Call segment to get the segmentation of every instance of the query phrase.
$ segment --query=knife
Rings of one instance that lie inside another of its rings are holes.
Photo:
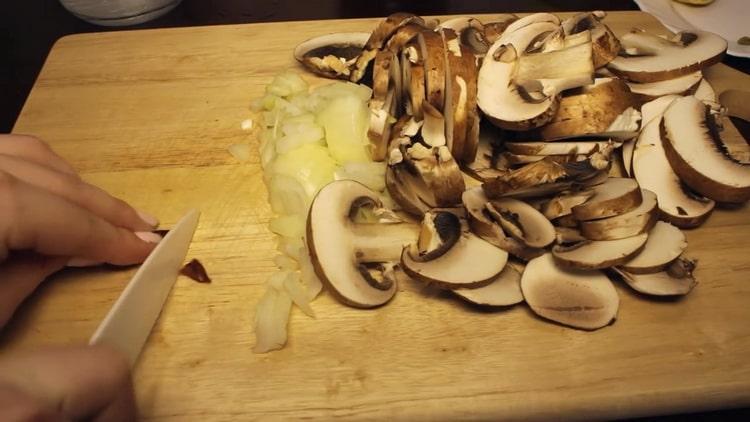
[[[91,345],[103,344],[113,347],[126,355],[133,368],[151,331],[176,280],[199,220],[199,211],[191,210],[164,237],[143,263],[98,327],[89,341]]]

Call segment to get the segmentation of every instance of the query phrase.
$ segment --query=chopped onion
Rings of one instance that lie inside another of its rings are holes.
[[[300,266],[301,279],[306,286],[309,300],[311,301],[316,298],[322,289],[322,283],[315,272],[310,258],[308,249],[303,245],[298,252],[299,259],[298,262]]]
[[[253,127],[253,120],[251,119],[246,119],[241,122],[241,129],[247,131],[252,129]]]
[[[274,257],[274,264],[281,270],[295,270],[299,269],[299,265],[297,261],[287,256],[288,255],[281,254]]]
[[[228,147],[228,151],[234,158],[241,162],[247,162],[251,157],[251,150],[249,145],[245,144],[233,144]]]
[[[264,353],[282,348],[285,344],[287,339],[287,327],[292,301],[289,295],[283,287],[283,279],[278,278],[280,273],[276,273],[269,282],[265,293],[257,305],[255,317],[255,327],[256,343],[253,349],[253,353]]]
[[[287,273],[284,279],[284,288],[296,306],[297,306],[307,315],[314,318],[315,316],[314,312],[310,306],[310,299],[308,296],[307,291],[300,278],[300,273],[295,271],[296,272],[285,272]]]
[[[345,164],[335,172],[335,176],[336,180],[353,180],[358,182],[377,192],[381,192],[385,190],[385,182],[386,162],[353,162]]]
[[[351,95],[333,98],[318,114],[318,123],[324,127],[326,141],[332,157],[339,163],[356,162],[371,162],[370,158],[366,148],[369,142],[367,136],[369,111],[366,104],[356,97]]]
[[[306,227],[306,217],[301,215],[281,215],[271,219],[269,226],[270,230],[282,237],[297,238],[301,238],[304,236]]]
[[[304,187],[294,178],[284,175],[267,172],[272,175],[268,183],[269,199],[272,209],[276,214],[287,215],[306,215],[312,197],[307,194]]]
[[[301,258],[299,254],[300,248],[304,246],[302,238],[297,238],[281,237],[278,242],[277,246],[277,250],[282,253],[287,255],[299,262]]]

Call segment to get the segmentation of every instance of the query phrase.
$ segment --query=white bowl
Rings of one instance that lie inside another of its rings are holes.
[[[183,0],[60,0],[61,4],[70,12],[79,18],[93,24],[104,26],[121,26],[134,25],[155,19],[167,13],[176,7]]]

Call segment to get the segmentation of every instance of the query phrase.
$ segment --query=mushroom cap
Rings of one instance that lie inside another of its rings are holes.
[[[656,296],[680,296],[688,294],[697,283],[692,274],[688,274],[678,277],[666,271],[644,274],[637,274],[626,271],[621,268],[616,267],[611,269],[622,278],[622,280],[632,288],[640,293]]]
[[[476,288],[461,288],[450,290],[455,294],[465,300],[478,305],[489,306],[511,306],[524,301],[523,295],[520,286],[522,270],[520,272],[514,265],[509,262],[503,269],[499,275],[489,284],[485,286]]]
[[[366,308],[379,306],[386,303],[395,295],[397,288],[395,282],[387,289],[376,288],[364,278],[359,268],[356,255],[356,241],[353,231],[354,224],[350,218],[351,209],[357,202],[366,201],[379,204],[379,199],[375,193],[360,183],[348,180],[344,180],[331,183],[323,187],[313,200],[307,219],[307,234],[306,238],[311,259],[316,273],[321,280],[330,287],[331,292],[341,301],[352,306]]]
[[[687,246],[687,241],[683,232],[676,227],[666,222],[658,221],[648,233],[648,239],[643,249],[635,256],[620,266],[625,271],[636,274],[651,273],[664,270],[670,263],[676,259],[683,253]]]
[[[517,88],[511,81],[515,67],[516,60],[504,60],[495,58],[502,50],[513,49],[519,55],[541,34],[555,30],[558,26],[550,22],[539,22],[529,24],[509,33],[506,31],[489,49],[479,70],[478,77],[477,104],[488,119],[498,126],[505,129],[518,130],[525,130],[541,126],[550,120],[557,110],[557,101],[556,97],[550,97],[538,102],[529,102],[522,97]]]
[[[539,211],[527,203],[517,199],[511,198],[501,198],[490,201],[492,208],[502,215],[504,213],[511,215],[521,232],[518,240],[532,248],[542,248],[547,246],[555,241],[555,231],[551,222]]]
[[[733,203],[747,201],[750,197],[750,164],[742,163],[735,160],[728,154],[726,147],[721,139],[708,107],[695,97],[689,96],[674,100],[665,112],[660,127],[662,142],[668,160],[676,174],[690,187],[701,194],[716,201]]]
[[[606,182],[592,187],[594,194],[591,198],[582,204],[572,207],[573,216],[580,221],[584,221],[615,216],[629,212],[639,206],[642,202],[641,190],[638,184],[634,179],[624,178],[608,178]]]
[[[453,247],[438,258],[425,262],[415,261],[408,252],[408,248],[404,249],[401,258],[401,263],[404,270],[410,277],[426,283],[433,283],[441,287],[451,289],[470,286],[479,287],[489,284],[500,274],[506,264],[508,256],[507,252],[481,239],[470,232],[465,232],[461,237],[453,246]]]
[[[612,240],[635,236],[636,235],[650,230],[658,220],[659,212],[656,194],[650,191],[641,189],[641,195],[643,199],[641,205],[626,213],[611,217],[606,218],[580,222],[579,226],[582,234],[587,238],[591,240]]]
[[[676,78],[653,82],[643,83],[637,83],[629,82],[627,85],[633,93],[640,96],[646,100],[649,101],[665,95],[684,95],[693,91],[697,88],[698,84],[703,80],[702,72],[697,71]]]
[[[324,77],[344,79],[348,79],[357,56],[360,54],[370,35],[366,32],[345,32],[343,33],[333,33],[315,37],[302,42],[295,47],[293,54],[296,60],[314,73]]]
[[[582,242],[568,246],[555,245],[552,249],[552,254],[559,265],[567,268],[584,269],[602,269],[623,264],[640,251],[644,246],[647,240],[648,234],[642,233],[628,238],[614,240],[588,241]]]
[[[590,140],[582,140],[580,141],[570,140],[565,141],[543,142],[506,142],[503,144],[506,150],[514,154],[532,156],[560,155],[581,154],[589,154],[599,150],[611,143],[615,148],[619,148],[623,144],[620,142],[613,142],[609,140],[598,141]]]
[[[521,279],[521,287],[525,300],[536,314],[544,318],[572,327],[591,330],[606,326],[616,318],[619,306],[619,297],[613,285],[605,275],[597,271],[585,271],[565,269],[557,266],[551,254],[547,253],[528,262]]]
[[[544,249],[530,247],[521,241],[505,234],[504,230],[498,222],[491,219],[487,212],[487,205],[489,201],[485,195],[481,187],[475,187],[466,190],[462,196],[462,202],[467,212],[468,222],[470,228],[473,233],[485,240],[519,258],[525,260],[531,259],[544,253]]]
[[[634,49],[643,54],[635,56],[619,56],[609,63],[609,69],[615,73],[637,82],[652,82],[671,79],[696,71],[721,61],[727,47],[727,41],[715,34],[705,31],[691,30],[678,33],[671,40],[640,31],[632,31],[620,37],[620,41],[625,50]]]
[[[657,116],[646,123],[637,140],[633,156],[633,174],[641,187],[655,193],[662,218],[681,228],[694,227],[706,220],[714,208],[715,202],[706,198],[700,197],[688,191],[672,168],[666,156],[659,132],[661,113],[675,97],[666,100],[662,98],[643,105],[644,122],[648,112],[650,118],[652,114]]]

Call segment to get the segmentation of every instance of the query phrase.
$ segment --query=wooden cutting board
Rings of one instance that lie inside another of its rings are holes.
[[[698,287],[685,299],[676,301],[650,300],[618,285],[622,303],[615,325],[593,332],[578,331],[541,321],[523,305],[496,311],[481,310],[412,283],[403,283],[396,298],[384,308],[366,311],[344,307],[325,294],[314,302],[315,320],[293,309],[287,348],[265,355],[252,354],[254,308],[273,269],[274,239],[266,227],[271,215],[256,154],[246,165],[236,162],[226,151],[231,144],[248,143],[257,148],[258,141],[240,127],[252,99],[259,97],[275,73],[297,67],[290,54],[295,44],[311,36],[334,31],[370,31],[376,20],[294,22],[87,34],[63,38],[54,46],[14,130],[39,135],[72,164],[87,180],[160,217],[168,228],[189,208],[198,207],[204,212],[188,256],[203,260],[215,282],[205,286],[180,277],[135,371],[137,394],[144,419],[188,421],[303,418],[390,419],[600,419],[750,405],[750,213],[747,208],[717,211],[703,227],[688,232],[690,255],[699,258]],[[21,311],[0,340],[4,350],[86,341],[136,269],[101,268],[65,271],[49,280]],[[659,31],[661,27],[653,18],[640,12],[611,13],[606,22],[619,34],[634,26]],[[717,90],[749,86],[750,76],[718,65],[707,73]]]

